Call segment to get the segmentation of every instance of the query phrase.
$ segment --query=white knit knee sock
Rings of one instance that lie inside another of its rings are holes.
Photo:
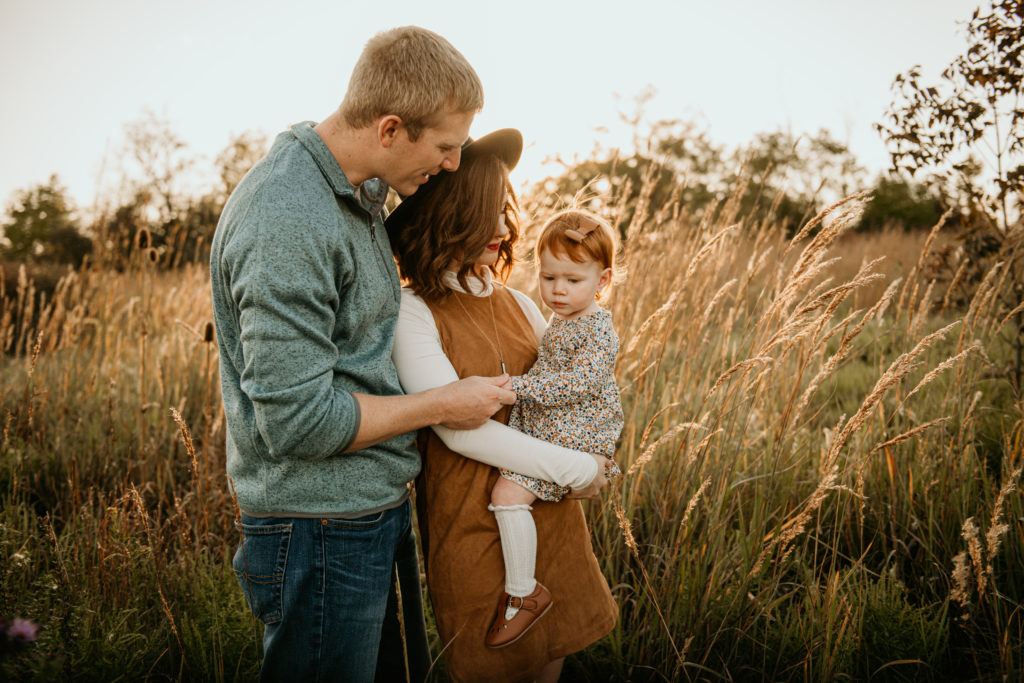
[[[537,545],[536,529],[531,513],[532,508],[528,505],[500,506],[489,505],[488,509],[494,512],[499,529],[505,569],[506,592],[511,596],[524,597],[531,594],[536,588],[535,572]]]

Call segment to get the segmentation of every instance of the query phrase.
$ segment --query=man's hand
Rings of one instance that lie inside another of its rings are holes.
[[[608,483],[608,479],[605,474],[608,458],[602,455],[590,454],[598,463],[597,474],[591,483],[585,487],[572,490],[568,497],[575,499],[579,499],[596,498],[600,496],[601,491]]]
[[[506,374],[495,377],[469,377],[432,390],[441,393],[439,400],[443,408],[441,425],[453,429],[472,429],[482,425],[505,405],[514,404],[517,395],[510,388],[510,377]]]

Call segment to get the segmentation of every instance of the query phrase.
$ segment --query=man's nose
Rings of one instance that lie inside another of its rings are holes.
[[[451,172],[456,171],[460,165],[461,157],[461,147],[445,155],[441,165],[444,170]]]

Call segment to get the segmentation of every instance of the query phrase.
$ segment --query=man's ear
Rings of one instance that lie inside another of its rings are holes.
[[[381,145],[386,148],[391,146],[396,140],[402,125],[402,119],[396,115],[389,114],[378,118],[377,127],[378,138]]]

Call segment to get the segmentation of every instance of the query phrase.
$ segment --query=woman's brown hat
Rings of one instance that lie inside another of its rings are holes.
[[[510,171],[515,168],[521,156],[523,141],[520,131],[511,127],[495,131],[475,140],[471,138],[461,148],[461,157],[463,161],[476,157],[490,154],[498,157]],[[385,225],[393,246],[397,235],[414,214],[418,203],[417,198],[425,195],[424,190],[434,182],[437,176],[432,176],[428,181],[418,188],[417,192],[405,198],[385,220]]]

